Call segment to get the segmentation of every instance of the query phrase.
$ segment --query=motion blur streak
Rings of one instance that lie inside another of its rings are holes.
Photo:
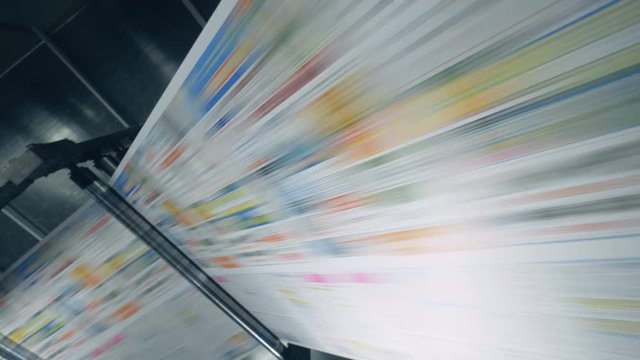
[[[630,359],[640,354],[640,7],[639,1],[292,1],[222,2],[144,127],[113,181],[121,192],[262,321],[285,340],[350,357],[366,359]]]
[[[258,344],[228,317],[218,310],[154,252],[97,204],[88,202],[49,236],[43,245],[25,259],[2,280],[3,290],[9,290],[0,300],[0,332],[43,359],[51,360],[188,359],[209,359],[213,353],[217,360],[234,360],[256,348]]]

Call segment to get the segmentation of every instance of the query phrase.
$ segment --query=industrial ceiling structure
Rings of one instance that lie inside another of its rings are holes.
[[[46,143],[63,139],[83,141],[144,122],[198,35],[204,22],[215,11],[218,1],[208,0],[129,1],[125,0],[65,0],[57,1],[30,0],[0,3],[0,14],[0,119],[0,183],[5,183],[2,172],[9,160],[18,156],[32,143]],[[38,228],[48,234],[86,201],[87,197],[71,183],[65,170],[39,180],[11,203],[11,208],[24,215]],[[0,216],[0,273],[38,243],[38,239],[15,222],[5,210]]]

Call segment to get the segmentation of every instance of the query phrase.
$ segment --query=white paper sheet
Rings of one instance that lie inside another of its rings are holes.
[[[362,1],[222,1],[133,144],[113,181],[119,191],[283,340],[357,359],[591,359],[632,358],[640,353],[640,121],[639,114],[640,2],[594,1]]]

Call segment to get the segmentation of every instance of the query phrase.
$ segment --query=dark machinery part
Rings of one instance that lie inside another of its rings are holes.
[[[141,127],[137,126],[79,143],[67,139],[45,144],[33,144],[20,156],[11,160],[2,172],[0,191],[0,209],[4,207],[25,190],[38,178],[47,176],[62,169],[90,160],[96,161],[105,157],[120,156],[121,148],[126,147],[132,142]]]

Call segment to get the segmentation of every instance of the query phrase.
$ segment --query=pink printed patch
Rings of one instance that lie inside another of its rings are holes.
[[[376,278],[373,274],[355,273],[351,275],[351,279],[353,282],[360,283],[373,283],[377,282]]]
[[[305,277],[307,281],[315,283],[327,283],[328,281],[328,279],[326,275],[318,274],[306,274]]]
[[[223,283],[228,282],[228,279],[226,277],[222,276],[214,276],[214,280],[219,283]]]
[[[91,352],[91,358],[95,358],[103,354],[109,350],[113,347],[121,342],[125,339],[125,335],[121,333],[108,340],[108,341],[98,347]]]

